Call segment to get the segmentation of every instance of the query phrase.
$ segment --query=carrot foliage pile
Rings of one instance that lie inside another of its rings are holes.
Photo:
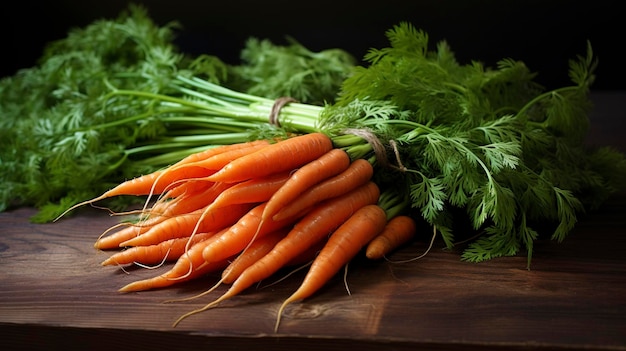
[[[286,303],[307,297],[365,247],[368,258],[381,258],[414,237],[417,225],[431,227],[448,249],[464,241],[462,259],[473,262],[526,253],[529,266],[535,241],[543,235],[561,242],[573,229],[581,212],[596,209],[622,185],[626,171],[626,157],[612,148],[585,144],[591,106],[589,95],[597,64],[590,42],[585,53],[569,61],[570,85],[548,89],[535,82],[535,75],[523,62],[505,57],[494,68],[477,61],[461,64],[445,41],[432,46],[426,33],[403,21],[386,32],[390,46],[370,49],[360,64],[340,48],[313,53],[291,38],[285,47],[252,37],[246,44],[239,65],[226,64],[217,55],[186,56],[172,44],[174,24],[157,27],[142,9],[134,7],[114,21],[99,21],[49,46],[39,67],[21,71],[0,83],[2,113],[0,142],[3,209],[17,205],[34,205],[41,209],[34,221],[50,221],[67,209],[90,202],[119,200],[116,209],[141,202],[136,221],[116,224],[96,241],[97,249],[123,249],[102,264],[154,264],[175,259],[171,271],[148,281],[133,282],[121,290],[133,291],[167,286],[222,269],[220,284],[232,284],[226,294],[205,308],[212,307],[281,269],[313,261],[309,273],[316,285],[295,293]]]

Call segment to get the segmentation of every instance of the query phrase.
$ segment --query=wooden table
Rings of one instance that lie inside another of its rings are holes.
[[[168,289],[122,294],[117,289],[134,280],[156,275],[160,271],[135,268],[101,267],[100,262],[111,253],[93,250],[92,244],[100,233],[118,220],[98,210],[86,208],[77,215],[52,224],[38,225],[29,223],[28,219],[35,211],[29,207],[0,213],[0,343],[3,349],[150,349],[204,349],[303,350],[307,349],[412,350],[418,349],[439,350],[626,350],[626,193],[621,192],[610,199],[601,210],[580,217],[577,227],[563,243],[537,241],[530,271],[525,256],[501,258],[479,264],[462,262],[458,253],[443,250],[440,242],[421,260],[404,264],[358,261],[350,265],[347,277],[349,295],[339,275],[314,297],[287,307],[278,334],[273,332],[276,313],[281,301],[295,289],[304,274],[299,272],[275,285],[264,284],[203,313],[188,318],[173,329],[172,322],[183,313],[202,306],[225,290],[220,288],[211,295],[185,302],[164,304],[164,300],[187,297],[200,293],[212,285],[216,278],[212,276]],[[593,113],[591,139],[626,150],[623,134],[626,106],[626,92],[600,92],[593,95],[596,107]],[[419,241],[394,255],[394,260],[417,256],[426,249],[430,233],[423,233]]]

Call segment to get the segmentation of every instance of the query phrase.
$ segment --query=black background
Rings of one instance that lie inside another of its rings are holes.
[[[512,0],[508,1],[446,0],[413,1],[383,0],[372,2],[330,0],[298,1],[269,0],[265,1],[223,0],[218,1],[180,0],[133,1],[144,4],[153,20],[160,24],[175,20],[181,23],[183,28],[176,41],[180,49],[191,54],[207,53],[219,56],[229,62],[235,63],[246,39],[250,36],[269,39],[278,44],[284,44],[285,35],[290,35],[314,51],[336,47],[347,50],[360,60],[370,47],[379,48],[389,45],[384,33],[402,20],[428,32],[432,45],[445,38],[461,63],[477,60],[491,66],[498,60],[506,57],[524,61],[532,71],[539,73],[537,80],[546,86],[553,88],[569,84],[568,71],[568,60],[585,54],[587,39],[591,42],[595,54],[600,60],[594,90],[621,90],[624,79],[622,49],[624,16],[616,1],[560,1]],[[3,34],[1,76],[13,75],[18,69],[34,66],[45,44],[52,40],[63,38],[71,27],[82,27],[99,18],[115,18],[130,2],[121,0],[95,1],[61,0],[57,1],[23,1],[3,4],[1,23]]]

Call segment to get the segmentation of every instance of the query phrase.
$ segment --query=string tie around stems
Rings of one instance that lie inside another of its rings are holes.
[[[275,126],[280,127],[280,123],[278,118],[279,116],[280,110],[287,104],[291,102],[297,102],[297,100],[291,97],[285,96],[275,99],[275,100],[270,112],[269,119],[269,123]]]
[[[347,128],[343,130],[343,134],[349,134],[361,137],[368,143],[369,143],[376,156],[377,161],[381,167],[388,167],[393,168],[401,172],[406,172],[408,169],[404,165],[401,160],[400,154],[397,142],[393,139],[389,140],[389,144],[397,162],[397,166],[389,163],[386,150],[384,145],[376,135],[371,130],[363,128],[359,129],[355,128]]]
[[[372,148],[376,157],[377,163],[383,167],[388,167],[389,165],[385,148],[382,142],[378,138],[371,130],[364,128],[347,128],[343,130],[343,134],[349,134],[357,136],[363,138]]]

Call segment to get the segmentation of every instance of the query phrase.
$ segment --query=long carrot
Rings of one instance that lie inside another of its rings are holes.
[[[227,152],[239,149],[243,149],[269,145],[269,141],[262,139],[243,143],[223,145],[208,149],[204,151],[187,156],[173,165],[123,182],[111,189],[96,197],[76,204],[67,209],[54,220],[55,222],[69,212],[81,206],[94,203],[111,197],[123,195],[133,195],[137,196],[159,194],[166,190],[170,185],[178,180],[205,177],[215,172],[215,169],[211,170],[200,166],[178,167],[183,165],[201,161],[208,158]]]
[[[207,233],[198,233],[192,237],[184,237],[171,239],[152,245],[131,247],[122,251],[117,252],[109,257],[100,264],[104,266],[111,265],[123,265],[133,263],[138,263],[147,265],[160,263],[164,261],[170,261],[177,260],[180,256],[184,254],[185,250],[188,245],[194,245],[207,239],[215,235],[215,231]]]
[[[126,285],[118,290],[122,292],[142,291],[152,289],[161,288],[169,286],[194,279],[209,273],[215,272],[227,266],[230,261],[226,260],[209,263],[203,260],[201,253],[203,241],[192,246],[182,255],[168,271],[158,276],[133,282]],[[214,236],[206,240],[211,240]]]
[[[266,206],[267,202],[258,205],[245,214],[222,235],[204,248],[203,255],[204,259],[209,262],[213,261],[217,261],[245,250],[248,245],[255,240],[267,234],[286,227],[290,226],[295,222],[295,218],[287,218],[281,221],[275,221],[271,220],[258,231],[262,213]]]
[[[170,218],[152,227],[144,233],[119,244],[120,247],[131,246],[140,246],[151,245],[174,238],[191,236],[195,233],[217,231],[233,224],[252,207],[248,204],[237,204],[216,209],[208,213],[209,217],[201,219],[205,213],[204,208],[190,213]]]
[[[208,170],[201,167],[187,167],[175,172],[168,172],[167,169],[157,171],[122,182],[113,188],[94,198],[79,203],[72,206],[66,210],[53,221],[56,221],[70,211],[84,205],[89,204],[115,196],[127,195],[142,196],[147,195],[160,194],[174,182],[178,180],[192,178],[199,178],[206,177],[216,172],[213,170]]]
[[[180,317],[174,324],[175,326],[186,317],[213,307],[223,301],[235,296],[252,285],[270,276],[283,267],[289,262],[324,238],[338,227],[360,208],[369,204],[375,204],[378,200],[380,193],[379,189],[375,183],[369,181],[368,183],[348,193],[319,204],[295,224],[286,237],[279,241],[271,251],[244,271],[232,284],[229,289],[219,298],[199,309],[187,313]]]
[[[318,158],[333,148],[332,141],[329,137],[322,133],[309,133],[280,141],[260,150],[234,160],[215,173],[206,179],[212,181],[237,182],[295,169]]]
[[[287,206],[282,207],[273,217],[274,220],[279,220],[285,217],[291,217],[299,213],[324,200],[343,194],[360,186],[371,180],[374,171],[372,165],[367,161],[363,159],[355,159],[346,170],[313,186],[309,189],[303,192]]]
[[[297,198],[305,191],[312,186],[328,178],[336,175],[346,170],[350,165],[351,160],[348,154],[342,149],[333,149],[318,158],[308,163],[296,170],[286,183],[270,198],[262,214],[262,222],[272,216],[279,210]]]
[[[387,221],[386,212],[376,204],[371,204],[360,208],[332,233],[328,241],[314,260],[300,287],[289,297],[282,304],[279,309],[275,328],[277,332],[282,312],[289,303],[309,297],[316,292],[328,281],[346,264],[353,259],[362,248],[383,230]]]
[[[409,241],[416,235],[416,223],[412,217],[404,215],[399,215],[390,219],[382,232],[378,235],[367,245],[366,252],[366,257],[370,259],[380,259]]]

